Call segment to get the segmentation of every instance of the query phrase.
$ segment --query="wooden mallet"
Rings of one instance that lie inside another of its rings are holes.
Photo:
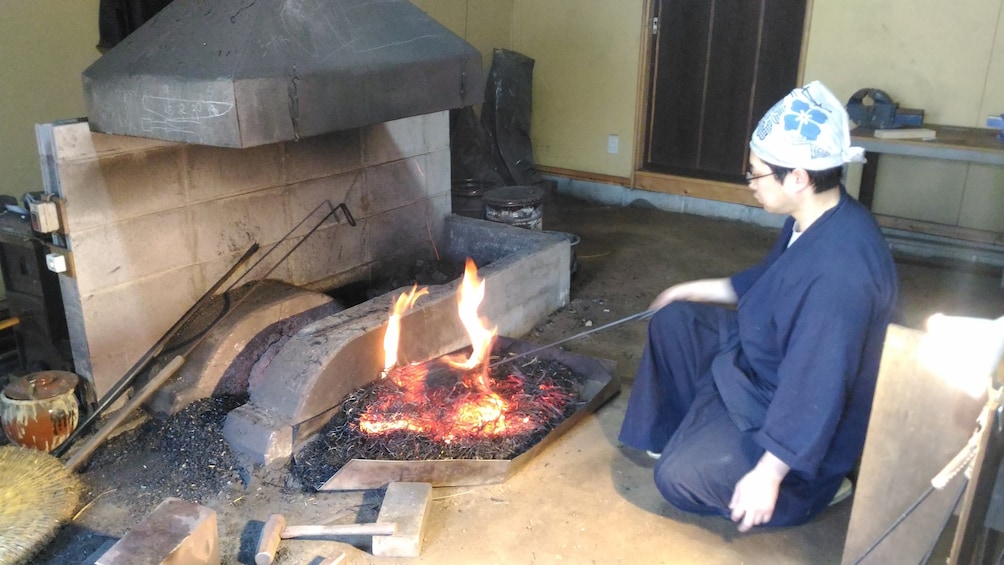
[[[420,553],[426,519],[431,503],[431,484],[414,482],[391,482],[388,487],[376,522],[359,524],[287,526],[285,518],[280,514],[272,514],[264,524],[257,549],[255,560],[256,565],[272,565],[280,540],[297,538],[354,535],[373,535],[373,554],[377,556],[394,557],[417,557]]]
[[[272,514],[265,523],[260,537],[255,559],[256,565],[272,565],[280,540],[310,537],[358,535],[393,535],[398,530],[394,522],[333,525],[313,525],[287,526],[284,516],[280,514]]]

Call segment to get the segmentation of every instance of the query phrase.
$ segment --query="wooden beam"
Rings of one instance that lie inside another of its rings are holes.
[[[654,173],[645,171],[636,171],[635,176],[635,188],[639,188],[652,191],[739,204],[760,207],[759,203],[754,198],[750,189],[744,185]]]
[[[631,178],[539,165],[535,169],[542,173],[573,179],[623,186],[629,188],[638,188],[651,191],[760,207],[747,186],[738,184],[662,174],[645,171],[635,171],[633,184]]]
[[[535,168],[538,172],[579,180],[590,181],[623,186],[626,187],[631,187],[631,178],[616,176],[554,167],[537,165]]]
[[[651,130],[651,117],[649,113],[655,54],[655,40],[656,36],[653,32],[653,19],[657,13],[657,0],[644,0],[641,35],[637,89],[635,107],[635,135],[633,153],[633,166],[636,171],[644,169],[648,152],[648,137]]]
[[[881,227],[921,233],[973,242],[995,245],[1004,245],[1004,233],[981,230],[891,216],[873,214],[876,220]]]

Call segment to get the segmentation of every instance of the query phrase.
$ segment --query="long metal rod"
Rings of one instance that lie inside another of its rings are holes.
[[[65,463],[66,468],[73,471],[83,464],[94,450],[141,404],[146,401],[153,392],[168,379],[181,367],[186,359],[180,355],[174,358],[134,395],[126,403],[123,407],[110,416],[108,421],[83,443]]]
[[[336,206],[332,205],[329,199],[319,204],[305,216],[256,260],[254,264],[247,268],[241,276],[227,287],[220,295],[225,296],[282,244],[286,241],[318,211],[326,204],[330,210],[291,248],[287,251],[258,279],[250,283],[250,288],[244,295],[233,304],[225,305],[220,317],[224,316],[240,304],[276,269],[297,249],[330,218],[335,217],[337,211],[342,210],[347,222],[352,226],[357,226],[356,222],[347,206],[344,202]],[[179,349],[187,345],[187,342],[176,345],[173,349]]]
[[[269,249],[236,280],[227,288],[225,292],[229,291],[235,287],[273,252],[277,249],[279,245],[291,237],[294,233],[299,228],[322,207],[326,204],[329,208],[329,213],[324,216],[321,221],[302,237],[305,239],[314,233],[329,217],[333,217],[338,210],[342,210],[347,222],[353,227],[357,225],[356,221],[347,206],[344,202],[336,206],[332,205],[331,200],[324,200],[306,215]],[[276,265],[282,263],[289,255],[292,250],[277,261]],[[274,267],[263,276],[268,276],[276,266],[272,266]]]
[[[267,277],[287,258],[306,241],[313,234],[319,229],[328,218],[334,217],[336,212],[340,209],[344,209],[348,220],[352,226],[356,225],[354,220],[343,203],[336,207],[334,207],[317,222],[290,250],[283,254],[275,264],[265,272],[263,276],[254,282],[255,285],[259,284]],[[292,233],[291,231],[272,247],[266,254],[270,253]],[[305,220],[311,216],[319,207],[303,219]],[[299,225],[303,223],[303,220]]]
[[[880,545],[899,525],[923,503],[926,498],[936,490],[933,486],[929,486],[885,531],[859,556],[853,561],[853,565],[858,565]]]
[[[968,480],[963,480],[954,502],[947,511],[941,526],[938,531],[940,534],[932,539],[928,550],[920,562],[920,565],[927,565],[931,560],[937,546],[940,538],[944,533],[954,515],[954,509],[958,507],[967,489],[968,484]]]
[[[235,311],[243,302],[249,298],[263,281],[331,217],[342,208],[347,218],[354,227],[355,222],[344,203],[334,207],[327,201],[331,210],[323,217],[259,279],[252,282],[250,288],[243,294],[193,342],[186,345],[183,352],[174,356],[170,362],[156,373],[150,380],[137,390],[132,398],[103,426],[92,435],[69,459],[65,465],[72,470],[80,466],[90,455],[125,419],[131,413],[143,403],[171,377],[179,370],[189,356],[208,336],[212,328]],[[267,251],[266,255],[275,249],[293,233],[296,227]],[[317,206],[296,226],[299,227],[321,207]]]
[[[160,354],[169,342],[192,317],[211,299],[219,288],[258,251],[259,245],[255,242],[248,249],[216,283],[209,288],[189,310],[184,313],[141,358],[136,361],[133,365],[100,400],[98,404],[88,415],[73,431],[64,442],[51,452],[56,456],[62,456],[80,435],[85,432],[94,421],[130,387],[141,372],[146,369],[154,357]]]
[[[522,353],[504,358],[488,365],[491,368],[507,362],[534,354],[557,346],[562,344],[627,322],[647,318],[653,315],[656,312],[652,310],[647,310],[606,324],[565,338],[545,346],[538,347]]]
[[[215,320],[192,342],[184,344],[184,351],[177,356],[186,357],[208,336],[210,330],[223,319],[232,313],[251,296],[254,292],[267,278],[277,268],[330,218],[334,216],[338,209],[343,208],[344,203],[336,207],[330,206],[330,202],[326,201],[331,209],[295,244],[278,259],[275,264],[268,268],[260,278],[248,283],[248,290],[240,295],[233,303],[225,307],[223,313]],[[273,245],[263,256],[267,256],[293,234],[294,228]],[[321,207],[317,206],[296,226],[299,227]],[[234,286],[232,285],[221,295],[226,296]],[[352,218],[347,208],[344,208],[347,217]],[[254,268],[253,264],[247,272]],[[175,346],[175,350],[183,346]],[[356,225],[353,220],[351,225]],[[260,260],[254,264],[260,264]]]

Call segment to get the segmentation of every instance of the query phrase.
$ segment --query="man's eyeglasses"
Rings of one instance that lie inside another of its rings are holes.
[[[749,183],[757,179],[763,178],[765,177],[774,175],[774,173],[772,172],[760,175],[754,175],[751,169],[747,169],[745,173],[745,179],[747,183]]]

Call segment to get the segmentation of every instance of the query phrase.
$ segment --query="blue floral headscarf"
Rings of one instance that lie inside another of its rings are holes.
[[[764,162],[788,168],[800,168],[808,170],[823,170],[840,166],[849,162],[864,162],[864,150],[859,147],[851,147],[848,115],[843,106],[829,90],[819,81],[815,81],[794,90],[770,109],[759,122],[750,142],[750,149]]]

